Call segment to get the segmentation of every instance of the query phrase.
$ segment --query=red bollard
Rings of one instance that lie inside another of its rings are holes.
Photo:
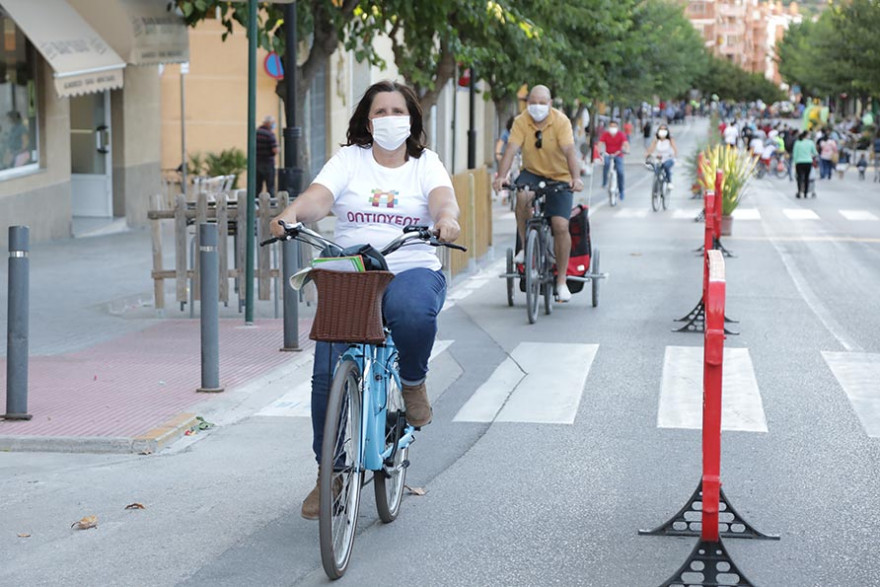
[[[703,389],[704,393],[703,416],[703,471],[702,486],[703,494],[702,541],[718,542],[719,538],[719,526],[718,522],[720,491],[721,417],[722,401],[722,382],[724,339],[724,313],[726,288],[724,260],[720,251],[711,250],[706,253],[707,263],[707,288],[705,301],[706,323],[704,338],[704,376]]]

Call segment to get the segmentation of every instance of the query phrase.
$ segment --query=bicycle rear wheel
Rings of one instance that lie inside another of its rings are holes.
[[[385,523],[393,522],[398,515],[403,494],[406,472],[408,465],[408,448],[397,448],[391,461],[385,463],[382,470],[375,471],[373,479],[377,509],[380,519]],[[388,450],[395,446],[403,434],[405,427],[405,420],[403,414],[403,400],[400,389],[392,376],[389,380],[387,399],[387,405],[384,449]]]
[[[591,277],[592,297],[592,306],[597,308],[599,301],[599,285],[600,279],[598,275],[600,271],[600,261],[599,250],[594,248],[592,254],[590,272],[594,277]]]
[[[555,277],[552,271],[553,256],[551,254],[554,243],[552,233],[549,226],[545,224],[542,228],[541,232],[545,254],[542,255],[541,272],[541,278],[543,290],[544,306],[544,311],[547,316],[552,313],[555,282]]]
[[[526,308],[528,320],[530,324],[534,324],[537,317],[538,298],[540,293],[541,273],[543,262],[537,230],[532,229],[528,232],[524,262],[525,264]]]
[[[360,389],[361,377],[358,366],[354,361],[344,360],[337,367],[329,394],[325,424],[319,480],[320,507],[319,522],[319,534],[322,563],[327,576],[335,580],[345,573],[350,560],[357,524],[360,492],[363,476],[359,455],[359,448],[361,436],[361,398]]]
[[[661,183],[661,204],[663,210],[667,210],[669,193],[669,184],[666,180]]]

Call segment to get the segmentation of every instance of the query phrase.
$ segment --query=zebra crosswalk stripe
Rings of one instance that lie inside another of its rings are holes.
[[[598,349],[597,344],[544,343],[524,342],[520,344],[510,353],[510,357],[501,363],[490,377],[472,396],[459,411],[453,420],[460,422],[515,422],[572,424],[576,416],[588,374]]]
[[[869,211],[863,210],[839,210],[839,213],[848,220],[853,221],[875,221],[880,220],[877,216]]]
[[[819,216],[813,211],[808,209],[795,208],[797,209],[784,209],[783,212],[785,216],[792,220],[819,220]]]
[[[667,346],[665,352],[657,424],[660,428],[702,429],[703,384],[703,347]],[[764,410],[748,349],[742,348],[726,348],[724,352],[722,392],[722,429],[729,430],[760,432],[768,432]]]
[[[835,377],[841,385],[868,436],[874,438],[880,438],[880,372],[880,354],[876,354],[860,352],[828,352],[822,351],[822,355]]]

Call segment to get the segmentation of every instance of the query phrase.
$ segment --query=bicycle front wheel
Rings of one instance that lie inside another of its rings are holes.
[[[345,573],[350,560],[357,524],[360,492],[363,476],[359,454],[359,447],[361,440],[361,398],[360,389],[361,377],[358,365],[354,361],[344,360],[337,367],[329,394],[322,447],[319,480],[320,505],[319,510],[319,532],[321,556],[324,569],[329,578],[337,579]]]
[[[381,470],[374,472],[374,486],[377,509],[380,519],[385,523],[393,522],[398,515],[405,485],[406,469],[409,465],[408,458],[408,447],[393,451],[394,455],[390,462],[386,462]],[[400,389],[393,377],[389,379],[387,398],[387,405],[384,450],[390,450],[399,442],[405,428],[405,421],[402,410],[403,400]]]
[[[552,269],[552,258],[549,253],[554,245],[553,237],[549,226],[545,224],[542,230],[542,238],[544,242],[544,250],[548,252],[542,255],[541,272],[541,279],[543,288],[544,308],[544,313],[548,315],[552,313],[555,279]]]
[[[667,203],[669,195],[669,184],[666,180],[661,183],[661,195],[660,193],[662,208],[663,210],[667,210]]]
[[[662,183],[659,177],[655,177],[652,189],[651,207],[654,212],[658,211],[660,204],[661,193],[662,187],[661,188]]]
[[[534,324],[537,317],[538,298],[540,293],[541,275],[543,263],[538,234],[537,230],[532,229],[528,232],[525,257],[525,277],[526,295],[527,301],[526,308],[528,320],[530,324]]]
[[[608,184],[609,204],[613,207],[617,205],[618,199],[618,186],[617,175],[616,170],[611,172],[610,171],[610,175]]]

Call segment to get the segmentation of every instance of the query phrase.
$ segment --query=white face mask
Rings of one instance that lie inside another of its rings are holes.
[[[543,121],[549,114],[550,106],[546,104],[529,104],[527,108],[529,113],[534,120],[534,121],[539,122]]]
[[[619,129],[616,127],[609,127],[608,131],[612,136],[616,135]]]
[[[668,131],[664,130],[659,130],[658,133],[658,137],[661,138],[666,138],[668,134]]]
[[[385,116],[372,119],[373,132],[372,134],[374,143],[386,150],[393,151],[400,147],[409,137],[411,133],[411,125],[409,116]]]

